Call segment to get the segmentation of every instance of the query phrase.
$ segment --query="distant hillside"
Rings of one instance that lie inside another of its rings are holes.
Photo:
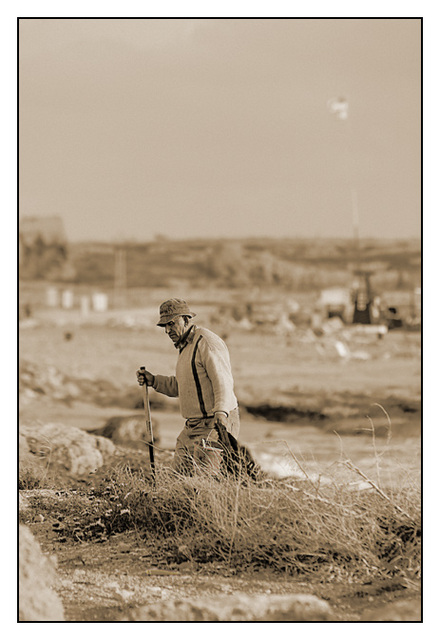
[[[79,283],[113,287],[116,277],[119,284],[129,288],[142,287],[166,287],[184,282],[195,288],[213,285],[234,288],[245,286],[277,287],[301,291],[318,289],[323,287],[346,285],[350,280],[355,269],[364,269],[373,272],[373,282],[389,289],[410,289],[421,284],[421,249],[419,240],[392,241],[384,240],[366,240],[361,242],[359,248],[355,247],[353,241],[344,240],[246,239],[242,240],[201,240],[181,241],[163,240],[141,244],[128,243],[116,245],[103,243],[82,243],[69,245],[69,254],[76,274],[73,281]]]

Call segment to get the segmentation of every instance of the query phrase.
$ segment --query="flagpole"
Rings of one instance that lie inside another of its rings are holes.
[[[356,186],[351,185],[352,212],[353,233],[355,244],[357,251],[360,247],[359,222],[358,198]]]
[[[357,255],[357,260],[359,260],[360,234],[360,224],[358,198],[357,190],[352,177],[352,164],[350,146],[350,134],[349,103],[345,98],[342,97],[329,100],[327,104],[330,111],[336,118],[342,122],[346,130],[345,142],[346,166],[347,175],[349,180],[351,200],[352,228],[354,244]]]

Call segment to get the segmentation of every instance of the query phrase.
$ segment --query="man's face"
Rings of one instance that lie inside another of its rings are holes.
[[[179,339],[186,331],[189,328],[183,316],[178,316],[164,326],[165,331],[172,341],[176,343]]]

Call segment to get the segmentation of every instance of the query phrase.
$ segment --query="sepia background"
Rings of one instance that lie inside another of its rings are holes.
[[[185,298],[196,315],[195,322],[216,332],[228,343],[242,420],[240,437],[266,473],[276,480],[310,478],[328,484],[339,459],[347,457],[385,493],[420,488],[421,418],[421,24],[420,18],[219,19],[23,18],[19,20],[19,375],[20,465],[27,479],[21,488],[80,482],[110,461],[116,449],[146,462],[144,417],[135,372],[143,364],[154,373],[173,374],[177,354],[157,323],[159,303],[171,297]],[[159,463],[168,464],[182,423],[176,401],[150,392]],[[64,604],[69,619],[94,619],[88,600],[65,583]],[[101,615],[110,616],[108,584],[97,597]],[[357,473],[343,480],[358,491],[372,489]],[[412,575],[410,614],[417,617],[418,582]],[[33,533],[52,551],[50,535],[31,520]],[[75,568],[66,555],[66,581]],[[355,603],[349,615],[360,615]]]
[[[20,24],[20,215],[61,215],[69,240],[119,240],[151,241],[158,233],[173,238],[271,236],[341,238],[352,237],[351,186],[356,189],[363,236],[379,238],[408,238],[420,236],[421,25],[419,19],[115,19],[21,19]],[[331,101],[342,98],[348,102],[348,117],[340,120],[331,110]]]

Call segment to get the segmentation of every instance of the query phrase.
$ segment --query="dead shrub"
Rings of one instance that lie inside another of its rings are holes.
[[[79,540],[97,539],[101,541],[110,535],[127,531],[137,531],[140,537],[155,545],[158,557],[165,563],[178,563],[189,560],[200,564],[216,562],[235,570],[264,569],[300,575],[309,574],[328,581],[337,580],[399,577],[416,580],[420,575],[420,497],[416,491],[407,490],[392,496],[392,500],[386,500],[376,492],[354,492],[345,484],[336,482],[319,492],[305,482],[296,486],[292,482],[267,480],[252,482],[225,477],[217,478],[204,474],[189,477],[180,475],[167,468],[159,467],[155,484],[142,469],[132,469],[122,465],[113,469],[89,495],[91,508],[82,514],[80,529],[77,517],[64,519],[63,536],[69,535]]]

